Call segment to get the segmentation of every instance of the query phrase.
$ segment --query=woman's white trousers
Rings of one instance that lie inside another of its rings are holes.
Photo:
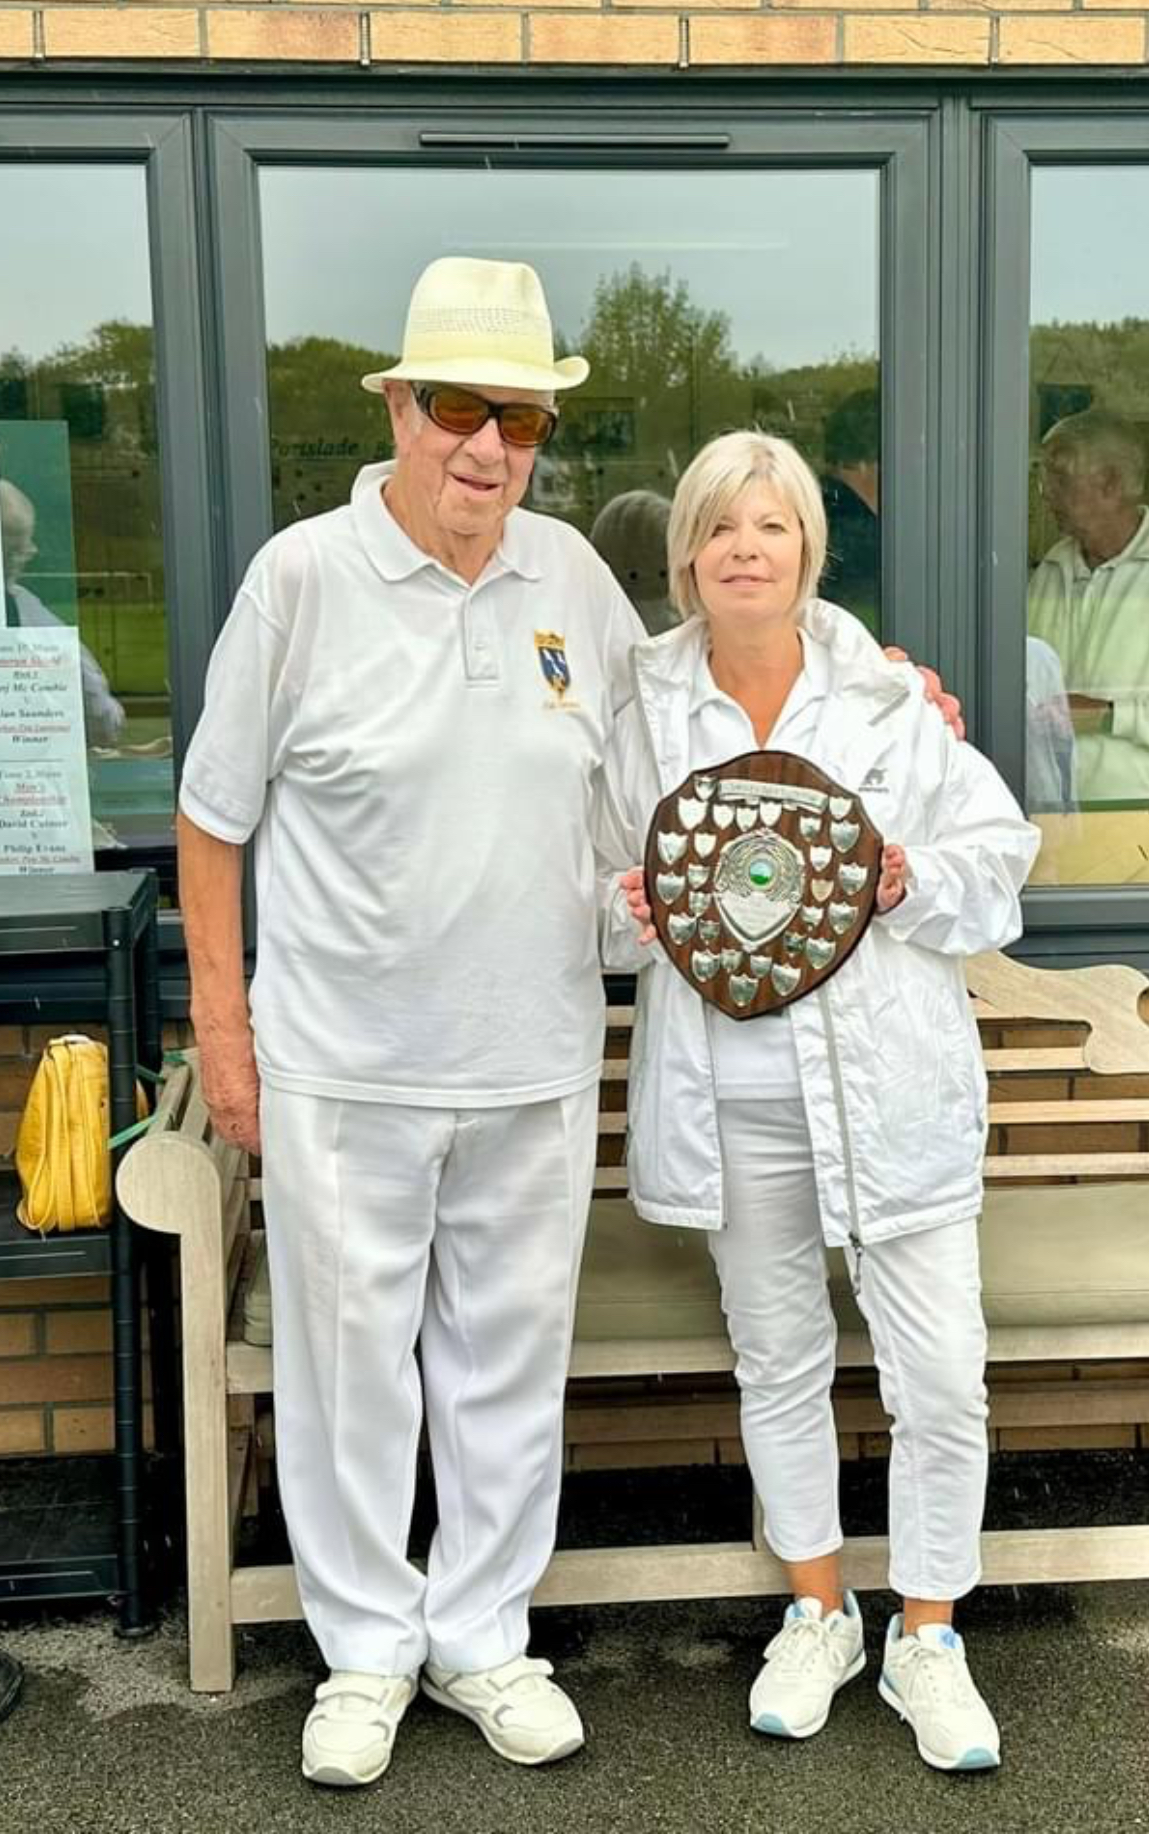
[[[562,1411],[578,1274],[593,1176],[598,1090],[518,1107],[447,1110],[322,1098],[263,1086],[263,1184],[273,1299],[277,1466],[305,1616],[330,1668],[409,1675],[427,1658],[448,1669],[475,1670],[497,1665],[526,1650],[528,1601],[552,1551],[562,1465]],[[406,1556],[423,1407],[437,1485],[438,1521],[425,1576]]]
[[[710,1236],[741,1389],[743,1439],[771,1547],[786,1562],[814,1559],[840,1547],[837,1441],[830,1397],[835,1365],[836,1328],[826,1286],[826,1269],[809,1134],[801,1100],[719,1101],[728,1227]],[[893,1420],[889,1477],[890,1587],[908,1598],[955,1600],[976,1585],[980,1573],[979,1540],[988,1463],[984,1374],[986,1335],[981,1309],[976,1219],[866,1246],[860,1257],[859,1305],[870,1328],[884,1406]]]

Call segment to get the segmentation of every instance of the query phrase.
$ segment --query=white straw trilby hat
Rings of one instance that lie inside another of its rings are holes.
[[[389,369],[363,376],[362,387],[380,393],[387,379],[453,382],[546,391],[575,387],[586,379],[590,367],[581,355],[555,360],[551,321],[538,274],[525,264],[446,256],[431,263],[416,281],[408,312],[401,360]]]

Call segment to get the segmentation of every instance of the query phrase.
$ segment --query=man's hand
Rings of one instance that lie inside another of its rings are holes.
[[[905,882],[907,863],[905,851],[900,845],[888,844],[883,847],[880,866],[880,875],[876,896],[876,901],[878,912],[884,914],[895,908],[904,899],[906,890]]]
[[[916,665],[924,683],[926,700],[937,707],[943,718],[958,740],[965,738],[965,726],[960,702],[957,697],[945,691],[937,672],[925,665]],[[895,662],[910,661],[906,651],[893,646],[887,646],[884,651],[887,659]]]
[[[260,1153],[259,1101],[260,1087],[251,1032],[247,1031],[236,1035],[218,1036],[210,1040],[208,1035],[198,1034],[203,1092],[216,1132],[220,1137],[252,1154]]]
[[[637,867],[620,876],[620,888],[625,892],[630,913],[641,931],[638,940],[641,945],[648,945],[656,939],[657,933],[651,921],[652,913],[645,887],[645,875],[642,867]]]
[[[1070,693],[1067,698],[1074,730],[1079,735],[1102,733],[1111,729],[1113,706],[1111,701],[1077,693]]]

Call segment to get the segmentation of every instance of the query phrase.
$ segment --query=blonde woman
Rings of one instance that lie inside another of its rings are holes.
[[[692,770],[762,746],[800,754],[855,791],[886,841],[873,924],[839,972],[806,998],[777,1013],[738,1023],[702,1001],[658,948],[642,949],[631,1095],[630,1187],[638,1214],[655,1223],[708,1229],[741,1386],[743,1438],[771,1546],[786,1564],[794,1596],[750,1694],[751,1725],[777,1737],[807,1738],[824,1726],[836,1691],[864,1668],[861,1613],[840,1577],[837,1448],[830,1402],[836,1335],[825,1282],[825,1246],[846,1248],[893,1424],[890,1476],[890,1585],[905,1601],[888,1628],[879,1692],[913,1728],[922,1758],[943,1770],[997,1766],[999,1730],[970,1675],[952,1604],[976,1585],[988,1450],[977,1234],[985,1128],[985,1078],[961,968],[965,955],[1006,945],[1021,932],[1019,894],[1039,841],[991,764],[948,731],[912,666],[889,661],[855,617],[815,595],[827,543],[816,478],[788,442],[748,430],[712,440],[680,479],[668,531],[670,589],[684,624],[632,651],[634,698],[618,720],[607,769],[606,850],[619,864],[639,859],[653,807]],[[606,947],[615,966],[654,938],[641,868],[615,880]]]

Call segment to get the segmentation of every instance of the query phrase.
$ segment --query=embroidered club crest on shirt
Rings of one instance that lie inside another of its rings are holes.
[[[565,637],[554,632],[535,632],[535,642],[539,663],[545,682],[561,703],[571,684],[571,672],[565,649]]]

